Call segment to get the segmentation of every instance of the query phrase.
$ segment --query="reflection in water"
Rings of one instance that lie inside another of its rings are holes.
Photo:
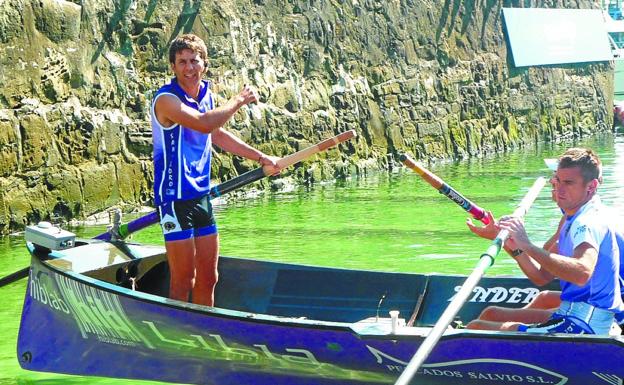
[[[27,372],[23,372],[27,375],[20,375],[15,378],[17,385],[81,385],[98,383],[97,379],[87,377],[71,376],[61,376],[54,374],[46,374]],[[104,384],[112,383],[108,379],[104,381],[100,380],[100,383]],[[113,380],[121,384],[123,384],[122,380]],[[133,385],[136,382],[132,381]]]
[[[605,155],[601,154],[604,165],[603,174],[604,183],[599,190],[599,191],[605,202],[609,204],[616,211],[619,216],[624,217],[624,140],[621,138],[617,138],[614,144],[613,151]]]

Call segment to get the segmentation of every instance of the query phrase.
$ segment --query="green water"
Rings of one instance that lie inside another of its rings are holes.
[[[222,242],[222,254],[253,258],[347,268],[410,272],[431,272],[468,274],[490,242],[472,236],[465,225],[466,213],[421,180],[419,176],[407,169],[400,169],[395,172],[358,180],[354,179],[286,192],[268,194],[244,201],[231,201],[219,206],[216,211]],[[544,158],[556,157],[564,147],[550,146],[527,151],[459,162],[429,165],[431,170],[480,206],[493,210],[496,216],[511,213],[537,177],[550,175],[543,162]],[[127,384],[128,380],[101,379],[30,372],[20,369],[14,353],[25,284],[23,280],[0,289],[0,384]],[[603,198],[624,216],[624,137],[609,136],[579,143],[596,149],[604,161],[605,184],[600,190]],[[558,222],[559,212],[549,198],[549,191],[546,187],[526,217],[528,231],[533,240],[545,242]],[[29,258],[20,235],[0,239],[0,277],[27,266]],[[511,258],[501,255],[487,275],[521,275],[520,271]],[[136,242],[162,243],[160,229],[155,226],[133,235]],[[101,233],[103,227],[73,229],[84,237]],[[101,365],[124,365],[106,362]],[[131,381],[139,385],[149,382]]]

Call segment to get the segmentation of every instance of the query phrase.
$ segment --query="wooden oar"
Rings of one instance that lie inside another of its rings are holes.
[[[410,168],[418,174],[428,183],[442,194],[446,196],[451,200],[456,203],[469,213],[476,219],[487,225],[489,223],[489,219],[486,214],[485,210],[475,204],[455,190],[436,175],[425,168],[405,154],[401,154],[399,158],[403,164]]]
[[[436,344],[473,291],[479,281],[487,270],[493,263],[509,234],[508,230],[501,230],[486,251],[481,257],[474,271],[469,275],[464,283],[453,299],[429,333],[395,383],[395,385],[408,385],[417,371],[424,362]],[[521,218],[526,214],[546,182],[545,178],[539,177],[534,183],[515,210],[512,215]]]
[[[297,163],[313,155],[324,151],[356,136],[355,130],[349,130],[304,149],[282,158],[277,163],[278,168],[281,170]],[[271,175],[269,167],[259,167],[214,187],[208,193],[209,199],[213,199],[234,190],[263,178]],[[141,217],[117,227],[112,231],[108,231],[93,238],[107,241],[122,239],[135,232],[158,222],[159,218],[157,211],[153,211]],[[0,279],[0,287],[11,283],[27,276],[29,271],[29,267],[27,267]]]
[[[356,136],[355,130],[349,130],[331,138],[322,141],[314,145],[282,158],[277,163],[278,168],[281,170],[297,163],[313,155],[324,151]],[[260,167],[250,171],[210,189],[208,196],[210,200],[220,196],[270,175],[270,169],[267,167]],[[108,231],[93,238],[104,240],[109,240],[113,238],[122,239],[132,233],[142,229],[158,222],[159,218],[157,211],[153,211],[145,215],[119,227],[116,233]]]
[[[27,267],[8,275],[0,279],[0,287],[1,287],[28,276],[29,271],[30,267]]]

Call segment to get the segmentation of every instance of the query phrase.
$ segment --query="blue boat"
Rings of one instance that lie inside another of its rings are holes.
[[[61,251],[27,242],[32,258],[17,346],[18,361],[25,370],[197,384],[234,385],[393,384],[465,279],[461,276],[412,274],[338,269],[222,257],[219,264],[220,278],[216,291],[216,307],[207,307],[168,299],[168,269],[164,248],[120,241],[76,240],[65,243]],[[448,328],[411,383],[434,385],[492,384],[617,385],[624,381],[624,338],[620,336],[529,335],[515,332],[490,332]],[[524,278],[485,277],[458,315],[464,322],[475,318],[485,306],[494,304],[521,307],[538,293],[538,289]]]

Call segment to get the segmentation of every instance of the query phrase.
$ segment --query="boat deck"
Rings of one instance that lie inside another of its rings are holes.
[[[398,311],[401,322],[418,327],[432,326],[436,322],[457,289],[465,281],[465,276],[437,275],[351,270],[279,263],[255,260],[221,257],[219,264],[220,279],[216,289],[215,302],[219,308],[256,314],[339,323],[355,323],[354,330],[387,331],[390,311]],[[168,296],[169,274],[164,247],[124,243],[112,243],[91,241],[74,248],[50,253],[50,258],[45,263],[62,271],[77,273],[116,285],[164,297]],[[488,303],[519,307],[529,302],[539,291],[526,278],[486,277],[459,314],[459,318],[465,322],[476,317]],[[415,328],[406,333],[418,334]],[[371,318],[382,322],[370,322]]]

